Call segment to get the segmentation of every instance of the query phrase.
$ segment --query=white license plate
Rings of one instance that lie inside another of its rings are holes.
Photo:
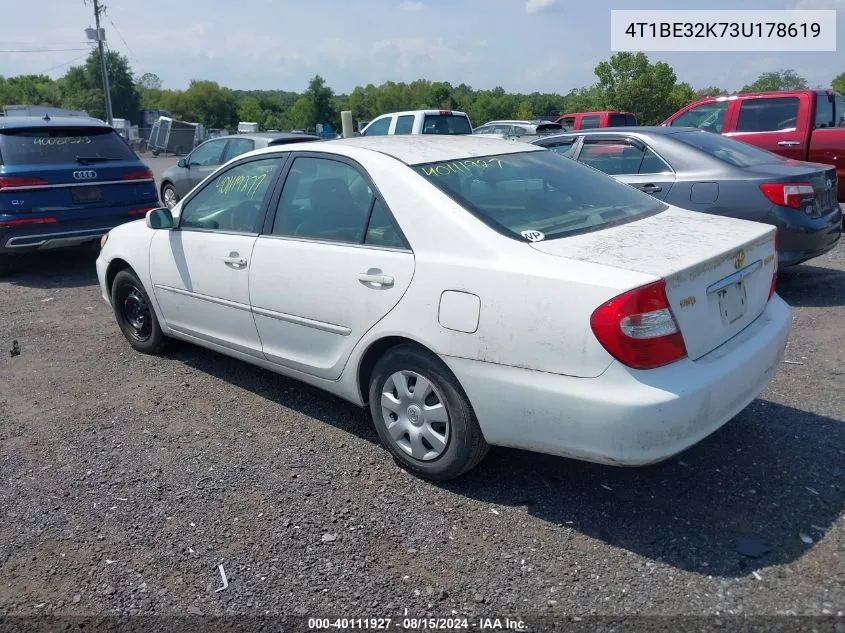
[[[721,317],[725,323],[730,324],[741,318],[745,313],[747,305],[747,299],[745,283],[741,280],[719,291],[718,296]]]

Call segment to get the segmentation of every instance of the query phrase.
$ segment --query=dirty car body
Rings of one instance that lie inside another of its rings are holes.
[[[675,455],[710,434],[747,406],[772,379],[787,343],[790,309],[773,291],[777,265],[775,228],[764,224],[685,211],[666,204],[583,165],[532,145],[480,137],[397,136],[338,140],[254,151],[223,167],[174,209],[172,223],[161,214],[111,232],[96,264],[102,292],[124,327],[121,271],[132,271],[164,336],[190,341],[311,384],[370,409],[384,445],[403,465],[421,476],[446,480],[476,465],[488,443],[619,465],[644,465]],[[231,200],[229,184],[261,173],[261,188]],[[248,208],[236,231],[221,226]],[[427,399],[413,400],[420,384]]]

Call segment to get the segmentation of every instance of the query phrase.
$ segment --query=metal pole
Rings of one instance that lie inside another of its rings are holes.
[[[101,37],[100,22],[100,15],[101,9],[97,0],[93,0],[95,15],[95,22],[102,73],[105,99],[107,122],[110,126],[113,126],[113,116],[108,76],[106,56],[104,50],[103,37]]]

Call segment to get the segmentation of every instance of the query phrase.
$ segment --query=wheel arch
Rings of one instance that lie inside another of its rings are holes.
[[[107,268],[106,273],[106,288],[110,299],[111,298],[112,288],[115,278],[121,270],[129,270],[137,275],[137,274],[128,262],[118,256],[117,258],[112,259]]]
[[[389,335],[375,340],[369,343],[358,364],[357,377],[357,389],[363,403],[367,406],[369,398],[369,385],[373,370],[378,361],[391,349],[401,345],[412,345],[425,352],[437,357],[436,353],[425,345],[413,339],[399,335]]]

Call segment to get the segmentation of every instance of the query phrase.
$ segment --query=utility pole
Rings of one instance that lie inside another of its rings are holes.
[[[98,44],[105,98],[107,122],[111,127],[113,124],[113,116],[106,58],[104,50],[104,41],[105,37],[104,32],[100,27],[100,15],[105,9],[105,7],[101,7],[98,0],[93,0],[95,16],[96,38]]]

